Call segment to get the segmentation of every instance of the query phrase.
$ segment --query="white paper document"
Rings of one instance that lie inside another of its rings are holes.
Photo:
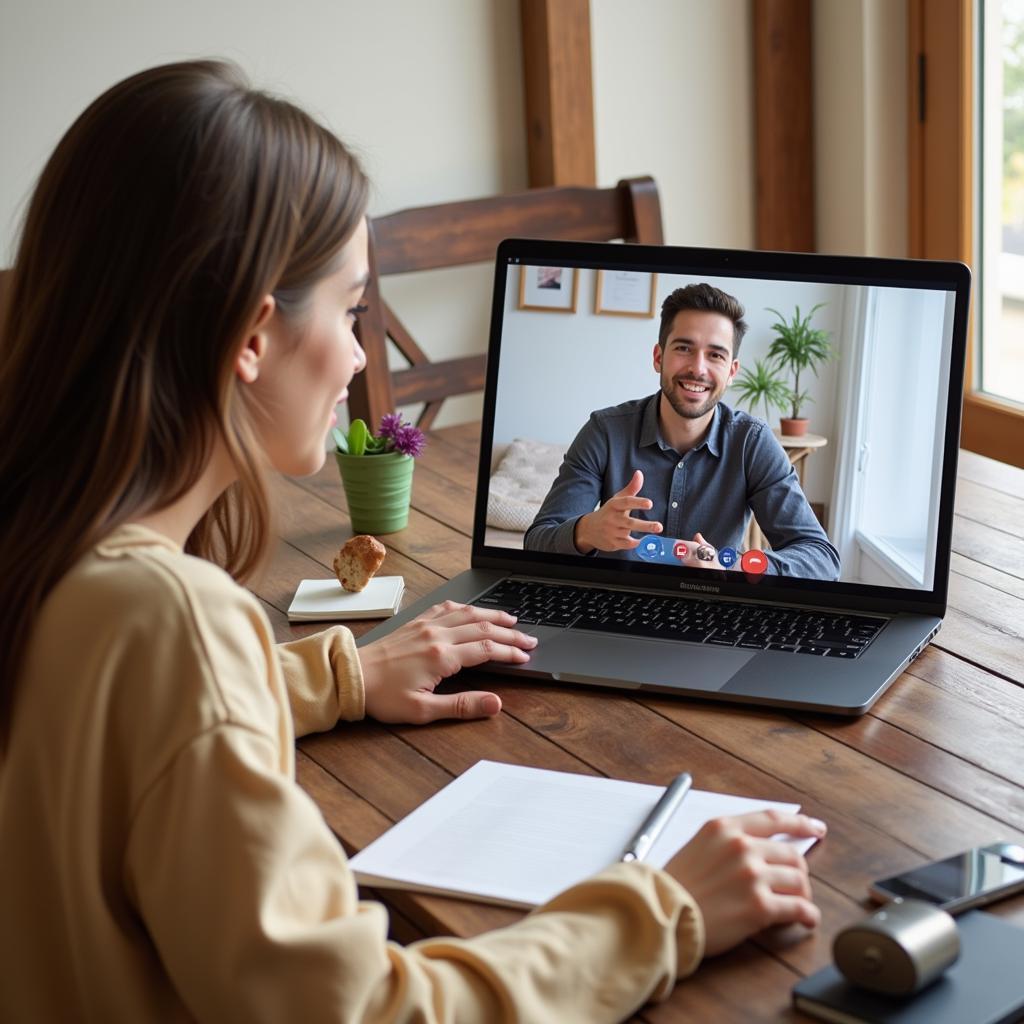
[[[336,579],[322,580],[301,580],[288,611],[288,619],[293,622],[312,621],[326,621],[368,618],[385,618],[394,615],[399,608],[404,590],[404,578],[400,576],[383,576],[370,579],[363,591],[357,592],[346,591]]]
[[[626,846],[662,794],[663,787],[480,760],[350,860],[359,884],[462,896],[505,905],[526,908],[542,904],[565,889],[620,860]],[[645,860],[660,868],[710,819],[774,807],[788,811],[798,811],[798,805],[691,790]],[[815,840],[792,840],[803,853]]]

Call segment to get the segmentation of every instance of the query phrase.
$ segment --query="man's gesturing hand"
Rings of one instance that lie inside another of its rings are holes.
[[[813,928],[820,922],[820,912],[812,901],[806,860],[791,843],[771,840],[770,836],[783,833],[796,838],[825,836],[825,824],[803,815],[770,810],[710,821],[665,867],[691,894],[700,907],[704,919],[706,955],[711,956],[728,949],[768,926],[797,922]]]
[[[599,509],[580,518],[576,525],[574,541],[581,554],[588,554],[594,550],[605,551],[632,550],[640,544],[640,540],[630,537],[630,531],[644,533],[662,533],[662,523],[633,518],[630,514],[633,510],[653,508],[653,504],[649,499],[638,497],[644,481],[643,472],[636,470],[628,484],[604,503]]]
[[[493,716],[501,710],[501,699],[494,693],[471,691],[441,695],[433,693],[438,684],[461,669],[493,661],[523,663],[529,660],[528,651],[537,644],[536,638],[513,629],[516,619],[506,612],[464,605],[449,601],[435,606],[386,637],[358,649],[363,673],[366,714],[380,721],[422,724],[443,718],[476,718]]]
[[[721,570],[726,569],[719,560],[717,551],[702,535],[699,530],[692,541],[687,541],[687,554],[683,562],[684,566],[701,569],[716,569]],[[697,557],[696,550],[703,545],[709,546],[714,553],[710,560],[703,560]]]

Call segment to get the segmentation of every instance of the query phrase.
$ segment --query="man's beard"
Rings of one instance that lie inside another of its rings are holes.
[[[713,383],[685,378],[666,379],[664,374],[661,379],[661,391],[673,409],[682,418],[700,418],[714,409],[724,393],[724,386],[716,390]],[[697,405],[686,404],[675,392],[675,384],[684,382],[702,384],[710,388],[705,394],[705,401]]]

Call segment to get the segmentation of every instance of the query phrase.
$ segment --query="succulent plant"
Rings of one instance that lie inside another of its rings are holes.
[[[400,413],[394,413],[383,416],[378,434],[371,433],[365,421],[359,418],[353,419],[346,434],[336,427],[331,432],[338,452],[353,456],[369,456],[394,452],[416,457],[422,454],[426,441],[424,433],[413,425],[405,423]]]

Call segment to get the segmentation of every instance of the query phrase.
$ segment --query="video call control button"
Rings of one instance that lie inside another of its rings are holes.
[[[688,549],[686,543],[682,541],[676,541],[673,547],[673,554],[679,561],[683,561],[687,558]]]
[[[718,558],[721,565],[729,570],[739,559],[738,553],[732,547],[724,547],[718,553]]]
[[[642,540],[637,548],[635,549],[637,556],[646,561],[656,562],[665,560],[666,556],[665,546],[662,538],[648,536]]]
[[[765,573],[768,567],[768,563],[767,558],[764,552],[758,549],[750,549],[743,554],[740,560],[741,567],[744,572],[757,575]]]

